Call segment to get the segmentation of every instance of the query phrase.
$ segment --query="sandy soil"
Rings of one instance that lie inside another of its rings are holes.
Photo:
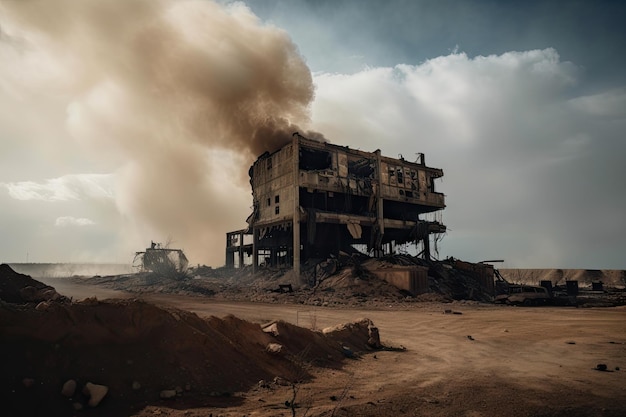
[[[586,309],[546,307],[524,308],[463,303],[417,303],[409,309],[385,308],[366,310],[281,304],[215,302],[199,297],[144,294],[143,298],[158,305],[171,306],[195,312],[201,317],[234,315],[245,320],[261,323],[279,319],[306,327],[318,329],[363,317],[370,318],[379,328],[382,341],[395,347],[403,346],[407,351],[380,351],[349,362],[339,369],[314,370],[315,379],[298,387],[296,415],[322,416],[424,416],[624,416],[626,410],[626,307]],[[291,387],[275,387],[270,389],[259,388],[240,394],[236,403],[199,407],[166,402],[161,405],[150,405],[134,415],[143,416],[291,416],[293,411],[284,405],[292,396]],[[105,295],[100,288],[61,285],[56,281],[47,283],[58,288],[60,293],[78,298],[88,295]],[[106,297],[127,295],[106,290]],[[604,372],[595,369],[598,364],[606,364],[608,370]]]

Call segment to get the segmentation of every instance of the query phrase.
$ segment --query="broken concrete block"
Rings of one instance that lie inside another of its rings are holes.
[[[64,396],[70,398],[74,395],[76,388],[77,384],[75,380],[71,379],[64,383],[62,388],[61,393]]]
[[[83,394],[84,394],[90,397],[88,404],[91,407],[96,407],[106,395],[108,392],[108,387],[103,385],[94,384],[90,382],[87,382],[83,390]]]
[[[279,332],[277,323],[275,322],[274,322],[262,328],[263,332],[271,334],[276,337],[277,336],[279,336]]]

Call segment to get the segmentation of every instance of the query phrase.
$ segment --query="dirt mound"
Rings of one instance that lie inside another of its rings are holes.
[[[64,300],[65,298],[56,292],[54,288],[31,278],[30,276],[21,274],[16,272],[7,264],[0,264],[0,300],[10,303],[22,303],[37,302],[53,300]]]
[[[88,399],[80,391],[89,382],[107,386],[110,390],[98,408],[88,410],[91,415],[129,415],[150,404],[163,403],[159,396],[164,389],[175,393],[175,399],[169,400],[178,408],[202,405],[235,405],[242,400],[235,393],[249,390],[261,380],[272,381],[276,376],[287,382],[311,378],[308,370],[311,365],[335,368],[340,367],[345,354],[343,346],[346,342],[354,352],[369,349],[368,321],[363,325],[352,325],[352,335],[315,332],[282,322],[276,323],[277,333],[263,331],[261,326],[233,317],[203,319],[192,313],[171,309],[166,310],[151,304],[134,300],[102,300],[88,299],[76,304],[47,303],[45,309],[36,309],[31,305],[0,304],[0,353],[6,360],[0,380],[0,400],[9,415],[37,416],[72,415],[75,406],[86,407]],[[71,378],[77,382],[77,392],[68,398],[61,396],[63,384]],[[271,343],[275,350],[267,349]]]

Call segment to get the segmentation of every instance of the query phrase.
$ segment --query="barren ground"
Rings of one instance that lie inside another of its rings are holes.
[[[268,304],[237,302],[219,302],[200,297],[143,294],[142,298],[158,305],[171,306],[197,313],[200,317],[233,315],[257,323],[279,319],[306,327],[319,329],[363,317],[370,318],[379,328],[382,342],[388,345],[405,347],[407,351],[381,351],[364,355],[359,360],[349,361],[340,369],[315,370],[315,379],[298,387],[296,416],[325,416],[504,416],[625,416],[626,410],[626,308],[516,307],[485,305],[474,303],[417,303],[407,307],[378,307],[374,310],[307,306],[291,304]],[[291,398],[291,387],[276,386],[270,389],[256,389],[240,394],[244,401],[197,407],[170,401],[148,406],[134,415],[143,416],[290,416],[293,412],[283,404]],[[48,283],[65,295],[80,299],[92,294],[100,297],[129,297],[125,293],[78,285],[52,278]],[[603,372],[595,369],[597,364],[607,364],[608,371]],[[444,314],[445,309],[461,314]],[[94,410],[84,410],[83,416]]]

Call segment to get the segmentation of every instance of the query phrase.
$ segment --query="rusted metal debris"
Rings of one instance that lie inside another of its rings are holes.
[[[133,262],[133,266],[137,267],[142,271],[149,271],[157,273],[161,275],[167,276],[183,274],[186,272],[188,265],[188,260],[181,249],[174,249],[163,247],[161,243],[151,242],[151,246],[144,251],[140,252],[136,252]]]

